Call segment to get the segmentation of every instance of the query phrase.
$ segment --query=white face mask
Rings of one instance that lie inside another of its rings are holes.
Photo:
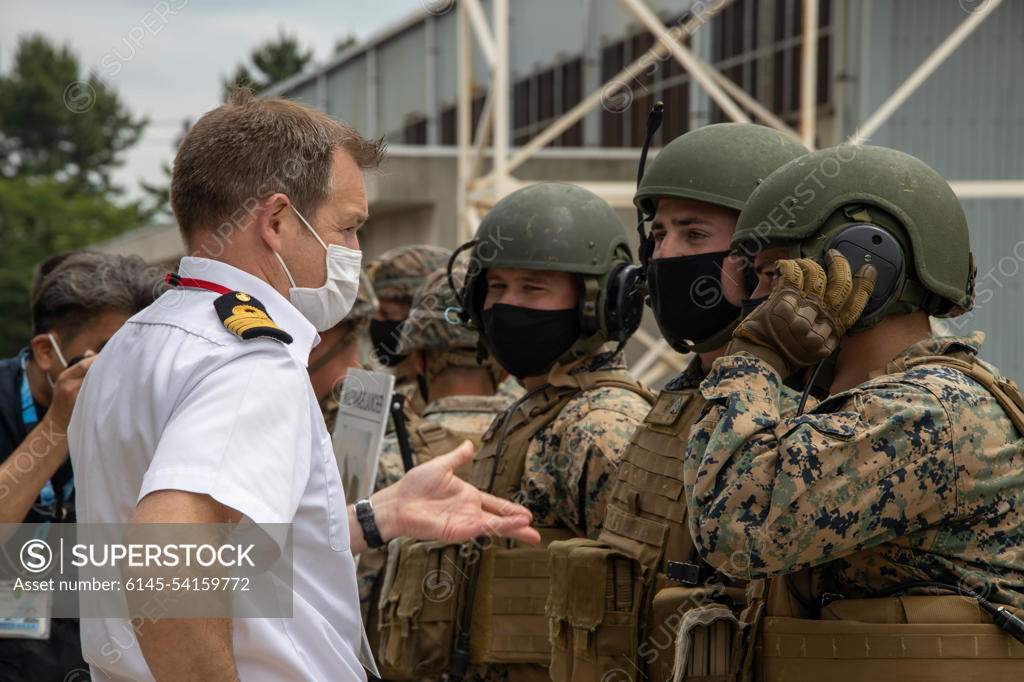
[[[60,362],[63,368],[67,369],[68,365],[62,353],[58,344],[51,333],[48,332],[47,335]],[[56,384],[48,372],[45,374],[52,390]]]
[[[291,302],[314,326],[318,332],[329,330],[341,322],[354,305],[358,290],[362,252],[334,244],[326,245],[302,215],[293,207],[298,217],[326,251],[326,282],[318,288],[296,287],[295,282],[280,255],[275,251],[275,255],[281,264],[290,282],[289,297]]]

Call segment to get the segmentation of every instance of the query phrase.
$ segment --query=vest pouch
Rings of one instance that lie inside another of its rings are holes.
[[[642,566],[633,559],[595,541],[581,538],[552,544],[549,549],[552,583],[547,609],[552,645],[550,675],[553,682],[606,682],[613,680],[624,682],[642,679],[638,671],[639,606],[642,602]]]
[[[379,605],[380,631],[378,659],[397,675],[407,676],[438,675],[448,670],[458,616],[467,580],[467,563],[464,552],[460,552],[462,545],[439,542],[420,542],[403,537],[398,545],[394,540],[389,545],[389,555],[394,547],[399,552],[396,560],[388,559]]]
[[[474,600],[470,643],[472,663],[527,663],[548,666],[551,654],[545,605],[550,586],[547,547],[521,546],[510,547],[493,544],[483,548],[479,555],[480,575]]]
[[[732,610],[723,604],[713,603],[686,610],[681,619],[675,645],[674,662],[670,679],[674,682],[732,682],[738,678],[737,659],[733,652],[741,629],[740,622]]]

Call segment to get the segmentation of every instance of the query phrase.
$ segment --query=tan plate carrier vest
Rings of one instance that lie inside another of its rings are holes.
[[[409,677],[438,675],[447,671],[475,563],[481,565],[472,613],[470,655],[471,664],[529,664],[516,667],[515,680],[546,680],[551,653],[545,609],[549,586],[547,547],[551,541],[577,537],[582,533],[563,519],[569,527],[538,528],[542,541],[536,548],[490,537],[464,543],[418,542],[408,538],[397,538],[388,544],[388,556],[380,598],[380,643],[376,654],[387,668]],[[623,388],[651,402],[654,396],[623,372],[607,370],[554,375],[549,386],[521,403],[510,416],[491,492],[509,500],[520,490],[528,447],[537,432],[555,420],[571,399],[585,391],[605,387]],[[487,489],[497,453],[497,441],[507,413],[500,414],[491,425],[474,460],[469,480],[481,489]]]
[[[684,614],[707,603],[738,601],[742,607],[744,589],[733,582],[728,586],[697,556],[688,526],[683,480],[683,459],[690,430],[706,403],[696,388],[662,391],[641,427],[636,431],[620,463],[599,541],[576,539],[552,544],[549,549],[552,584],[547,608],[553,644],[551,676],[555,682],[667,680],[672,672],[677,628]],[[685,582],[667,579],[669,560],[687,567]],[[711,637],[700,643],[710,652],[728,645]]]
[[[684,620],[676,639],[677,659],[671,681],[697,682],[982,682],[1024,679],[1024,645],[1000,629],[972,598],[959,595],[926,595],[868,599],[839,599],[822,608],[820,619],[807,618],[781,578],[751,581],[747,590],[747,607],[737,620],[731,612],[711,604]],[[922,357],[890,363],[887,374],[926,364],[953,367],[975,380],[994,396],[1016,428],[1019,439],[1024,433],[1024,399],[1013,381],[996,377],[969,353]],[[731,646],[711,656],[679,656],[680,652],[700,651],[699,642],[716,635],[723,640],[731,637]],[[806,570],[790,576],[794,583],[809,587],[812,576]]]
[[[411,447],[413,448],[414,462],[418,465],[449,452],[466,440],[470,440],[476,449],[481,446],[483,433],[466,432],[454,430],[430,419],[414,413],[407,402],[403,410]],[[378,578],[370,599],[369,611],[367,615],[366,630],[371,649],[377,654],[378,668],[384,679],[413,679],[401,671],[393,669],[384,664],[380,656],[380,596],[384,580]],[[465,465],[455,472],[464,480],[469,474],[469,465]]]

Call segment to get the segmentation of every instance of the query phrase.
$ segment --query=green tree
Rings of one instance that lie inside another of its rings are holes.
[[[140,186],[147,195],[149,205],[147,209],[147,213],[154,216],[162,215],[168,217],[173,215],[170,203],[170,194],[169,187],[172,174],[172,165],[168,162],[163,162],[161,166],[165,179],[163,183],[149,183],[145,181],[140,181]],[[173,143],[173,148],[176,153],[193,122],[190,118],[184,118],[181,123],[181,128]]]
[[[138,142],[147,123],[145,118],[136,119],[127,109],[115,91],[94,73],[82,75],[77,58],[67,46],[56,47],[40,34],[19,39],[11,72],[0,78],[0,176],[43,175],[60,178],[82,191],[102,194],[112,190],[111,173],[123,160],[123,152]]]
[[[74,183],[45,176],[21,176],[14,178],[0,178],[0,252],[3,265],[0,269],[0,357],[10,357],[30,339],[30,286],[34,269],[39,262],[53,253],[81,247],[110,238],[142,224],[145,216],[137,204],[119,206],[98,194],[81,192]]]
[[[334,54],[339,54],[358,44],[358,40],[354,34],[350,34],[346,37],[335,41],[334,50]]]
[[[223,94],[225,102],[236,87],[250,87],[255,94],[260,94],[271,86],[301,71],[311,61],[313,54],[312,50],[302,51],[296,38],[285,34],[284,29],[279,29],[278,37],[259,46],[252,51],[249,57],[253,70],[245,63],[237,65],[234,76],[223,80]]]
[[[56,252],[83,247],[144,224],[147,217],[139,203],[118,203],[121,190],[111,182],[112,172],[123,163],[124,152],[139,140],[147,120],[133,116],[113,89],[94,74],[83,75],[77,58],[67,46],[56,47],[40,34],[20,38],[10,72],[0,75],[0,357],[12,355],[30,339],[29,290],[34,269],[41,260]]]

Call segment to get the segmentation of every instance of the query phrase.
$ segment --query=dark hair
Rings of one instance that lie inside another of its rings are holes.
[[[250,210],[253,203],[278,192],[285,193],[302,213],[311,217],[331,197],[333,153],[340,148],[348,153],[360,168],[377,168],[384,154],[384,139],[366,140],[354,128],[337,122],[326,114],[299,103],[276,98],[253,99],[250,89],[239,88],[228,102],[202,116],[184,137],[175,159],[170,191],[172,208],[186,243],[200,230],[218,228],[240,210]]]
[[[98,314],[112,310],[133,314],[152,303],[166,288],[160,269],[147,265],[139,256],[120,256],[91,251],[73,251],[55,255],[43,261],[37,268],[31,291],[31,311],[33,336],[55,330],[66,344]]]

